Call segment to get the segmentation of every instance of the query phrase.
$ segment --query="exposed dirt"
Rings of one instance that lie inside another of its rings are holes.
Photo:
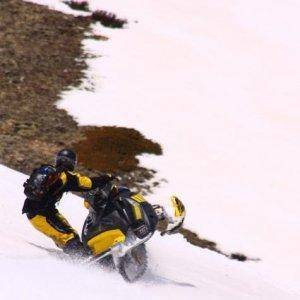
[[[41,6],[25,3],[20,0],[0,1],[0,92],[0,144],[1,148],[0,155],[1,163],[26,173],[30,172],[34,166],[44,161],[50,162],[52,154],[62,147],[66,145],[66,141],[77,138],[78,127],[75,121],[63,110],[58,110],[54,105],[58,98],[59,93],[68,86],[79,84],[83,75],[82,71],[86,67],[80,43],[90,24],[84,20],[77,21],[74,17],[55,12]]]
[[[78,18],[55,11],[50,10],[46,7],[17,0],[0,1],[0,163],[28,174],[37,166],[42,163],[52,163],[54,154],[63,147],[72,147],[74,143],[78,145],[82,164],[79,166],[79,170],[90,175],[95,174],[99,171],[112,171],[121,177],[123,182],[132,188],[145,190],[149,192],[151,187],[147,181],[154,176],[154,171],[139,167],[133,153],[127,163],[116,164],[116,158],[111,157],[113,164],[103,162],[109,158],[105,152],[101,159],[101,153],[93,152],[102,163],[98,165],[89,159],[92,153],[88,148],[85,141],[78,143],[81,139],[85,139],[86,133],[90,135],[91,129],[87,130],[83,127],[79,127],[76,121],[64,110],[58,109],[55,105],[61,92],[73,86],[79,86],[83,80],[86,64],[81,42],[89,31],[91,20],[87,18]],[[152,149],[154,144],[160,149],[158,144],[153,143],[134,130],[114,127],[112,137],[106,136],[106,143],[109,139],[108,146],[118,145],[122,133],[126,132],[126,139],[121,143],[124,148],[128,142],[128,147],[136,142],[136,136],[139,135],[140,142],[150,146],[149,152],[145,147],[137,153],[147,152],[159,154],[161,151]],[[90,34],[92,38],[100,39],[94,36]],[[95,140],[94,147],[98,147]],[[89,165],[84,165],[89,160]]]
[[[81,140],[73,145],[73,147],[78,154],[80,163],[90,169],[98,169],[103,170],[106,172],[116,172],[120,170],[129,172],[137,169],[139,165],[139,161],[135,156],[145,153],[149,153],[158,155],[162,155],[162,150],[159,144],[145,138],[141,133],[134,129],[115,127],[106,127],[92,127],[84,129],[85,139]],[[90,153],[90,155],[86,155],[86,153]]]
[[[123,28],[125,24],[129,22],[125,19],[121,19],[116,16],[116,14],[102,10],[98,10],[93,12],[92,12],[90,16],[85,16],[80,18],[83,18],[88,19],[93,22],[100,22],[103,26],[111,28]],[[80,1],[66,0],[68,1],[64,1],[64,3],[74,10],[78,10],[87,12],[91,12],[89,8],[89,5],[87,1]]]
[[[241,253],[227,253],[220,249],[216,242],[203,238],[196,233],[191,230],[182,227],[180,228],[175,230],[170,233],[171,234],[179,234],[183,236],[186,241],[194,246],[199,247],[204,249],[208,249],[224,256],[230,259],[232,259],[237,260],[242,262],[249,261],[260,261],[260,259],[258,258],[252,258],[245,255]],[[166,220],[158,222],[157,230],[161,232],[161,235],[165,235],[168,224]]]
[[[103,26],[111,28],[122,28],[129,22],[125,19],[121,19],[119,18],[113,13],[101,10],[99,11],[97,11],[93,12],[91,17],[92,21],[99,21]]]
[[[89,6],[87,1],[78,1],[68,0],[66,1],[62,1],[66,4],[71,8],[75,10],[78,10],[88,12],[89,10]]]
[[[258,258],[252,258],[245,255],[241,253],[226,253],[218,247],[217,243],[214,242],[200,237],[194,232],[190,230],[185,228],[181,228],[178,232],[180,234],[190,243],[195,246],[213,251],[225,256],[231,259],[237,260],[242,262],[247,261],[260,261],[260,259]]]

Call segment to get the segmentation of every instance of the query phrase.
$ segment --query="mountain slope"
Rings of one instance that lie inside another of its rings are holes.
[[[229,260],[212,252],[193,247],[178,236],[162,237],[156,235],[148,245],[150,261],[149,270],[140,282],[133,284],[125,283],[120,275],[85,265],[75,264],[52,257],[47,252],[36,247],[32,244],[52,249],[55,248],[54,243],[35,230],[21,213],[23,200],[22,185],[27,176],[0,165],[0,174],[2,185],[0,192],[1,203],[0,216],[1,221],[0,236],[0,261],[1,265],[0,276],[0,299],[51,299],[56,298],[63,299],[91,299],[109,297],[116,299],[122,299],[127,296],[133,299],[162,299],[171,295],[175,299],[189,298],[194,299],[252,299],[256,298],[265,299],[293,299],[292,295],[277,288],[266,282],[251,270],[253,263],[241,263]],[[61,210],[79,232],[87,211],[82,204],[82,199],[72,195],[66,195],[62,202]]]
[[[173,192],[177,193],[186,204],[188,213],[186,224],[202,235],[219,243],[226,251],[238,251],[261,258],[262,262],[241,264],[188,245],[179,237],[155,238],[149,246],[155,276],[153,289],[153,276],[148,274],[148,281],[138,284],[135,295],[160,296],[172,293],[178,296],[239,299],[243,298],[290,299],[293,292],[299,297],[299,218],[298,175],[300,171],[298,131],[299,127],[298,83],[300,64],[299,53],[298,18],[299,4],[294,1],[234,1],[190,1],[186,3],[176,0],[162,2],[127,0],[90,1],[91,9],[107,9],[129,19],[128,29],[114,31],[95,24],[94,31],[110,38],[107,42],[85,40],[84,45],[86,52],[99,56],[88,60],[89,68],[87,75],[94,84],[94,90],[74,89],[63,94],[59,107],[66,108],[83,125],[113,125],[133,127],[161,143],[164,149],[164,157],[142,156],[142,162],[148,167],[155,168],[168,182],[151,196],[152,202],[163,201]],[[48,247],[50,243],[33,231],[24,220],[19,225],[16,202],[9,202],[10,208],[5,205],[3,219],[11,214],[3,228],[3,244],[13,245],[17,256],[22,252],[34,257],[38,252],[21,241],[25,236]],[[70,200],[63,202],[72,222],[79,228],[84,216],[77,202]],[[179,287],[158,279],[161,274],[173,280],[195,284],[197,288]],[[65,10],[66,6],[57,0],[36,0],[53,8]],[[106,292],[120,279],[103,274]],[[46,278],[55,285],[57,279],[50,275]],[[80,271],[77,279],[87,276],[88,272]],[[7,253],[3,250],[4,262],[7,266]],[[58,269],[65,269],[60,261]],[[21,189],[15,197],[21,197]],[[27,267],[22,270],[26,277]],[[282,287],[283,292],[274,287]]]

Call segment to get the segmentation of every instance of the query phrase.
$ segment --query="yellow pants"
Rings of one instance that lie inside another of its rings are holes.
[[[59,248],[64,248],[67,243],[71,240],[79,237],[77,232],[73,229],[65,218],[58,212],[54,214],[46,217],[41,215],[37,215],[30,219],[30,221],[34,228],[41,232],[52,239]]]

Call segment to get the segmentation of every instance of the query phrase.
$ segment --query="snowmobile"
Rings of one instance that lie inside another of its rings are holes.
[[[89,212],[82,229],[82,241],[85,248],[89,254],[88,261],[92,263],[96,263],[117,270],[126,282],[133,282],[141,278],[146,271],[148,262],[147,257],[146,243],[153,235],[160,220],[167,220],[168,224],[164,233],[172,233],[182,226],[185,215],[185,209],[181,201],[176,197],[171,197],[171,202],[173,209],[173,216],[170,216],[162,206],[149,204],[142,195],[132,193],[129,189],[122,187],[117,187],[110,183],[103,188],[90,191],[85,194],[85,205]]]

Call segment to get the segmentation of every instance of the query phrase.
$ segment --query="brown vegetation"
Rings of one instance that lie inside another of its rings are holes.
[[[77,123],[63,110],[57,109],[55,105],[61,91],[72,85],[76,87],[81,81],[86,64],[83,59],[84,55],[80,45],[90,23],[86,20],[79,20],[72,16],[50,10],[46,7],[24,2],[20,0],[0,1],[0,122],[0,162],[13,168],[28,173],[41,162],[51,162],[51,154],[55,153],[58,148],[66,146],[68,139],[76,139],[78,131]],[[48,146],[48,152],[42,151],[40,147],[31,147],[35,144],[44,146],[45,142]]]
[[[104,26],[112,28],[123,28],[124,25],[127,24],[128,21],[125,19],[121,19],[117,17],[114,13],[112,13],[102,10],[98,11],[93,12],[91,17],[93,21],[98,21]]]
[[[147,153],[159,155],[162,154],[162,150],[159,144],[145,138],[141,133],[134,129],[115,127],[91,127],[84,130],[85,138],[73,145],[78,154],[80,163],[90,169],[94,169],[101,170],[105,172],[110,172],[117,173],[120,171],[129,172],[134,170],[138,167],[139,161],[136,156],[143,153]]]
[[[215,242],[199,237],[196,233],[190,230],[185,228],[181,228],[178,232],[179,233],[190,243],[195,246],[213,251],[225,256],[229,258],[230,259],[237,260],[242,262],[249,261],[260,261],[260,259],[258,258],[254,258],[248,257],[245,255],[241,253],[231,253],[229,254],[224,252],[220,249],[219,248]]]
[[[76,1],[70,0],[72,1],[62,1],[66,4],[71,8],[75,10],[79,10],[88,12],[89,10],[89,6],[87,1]]]

